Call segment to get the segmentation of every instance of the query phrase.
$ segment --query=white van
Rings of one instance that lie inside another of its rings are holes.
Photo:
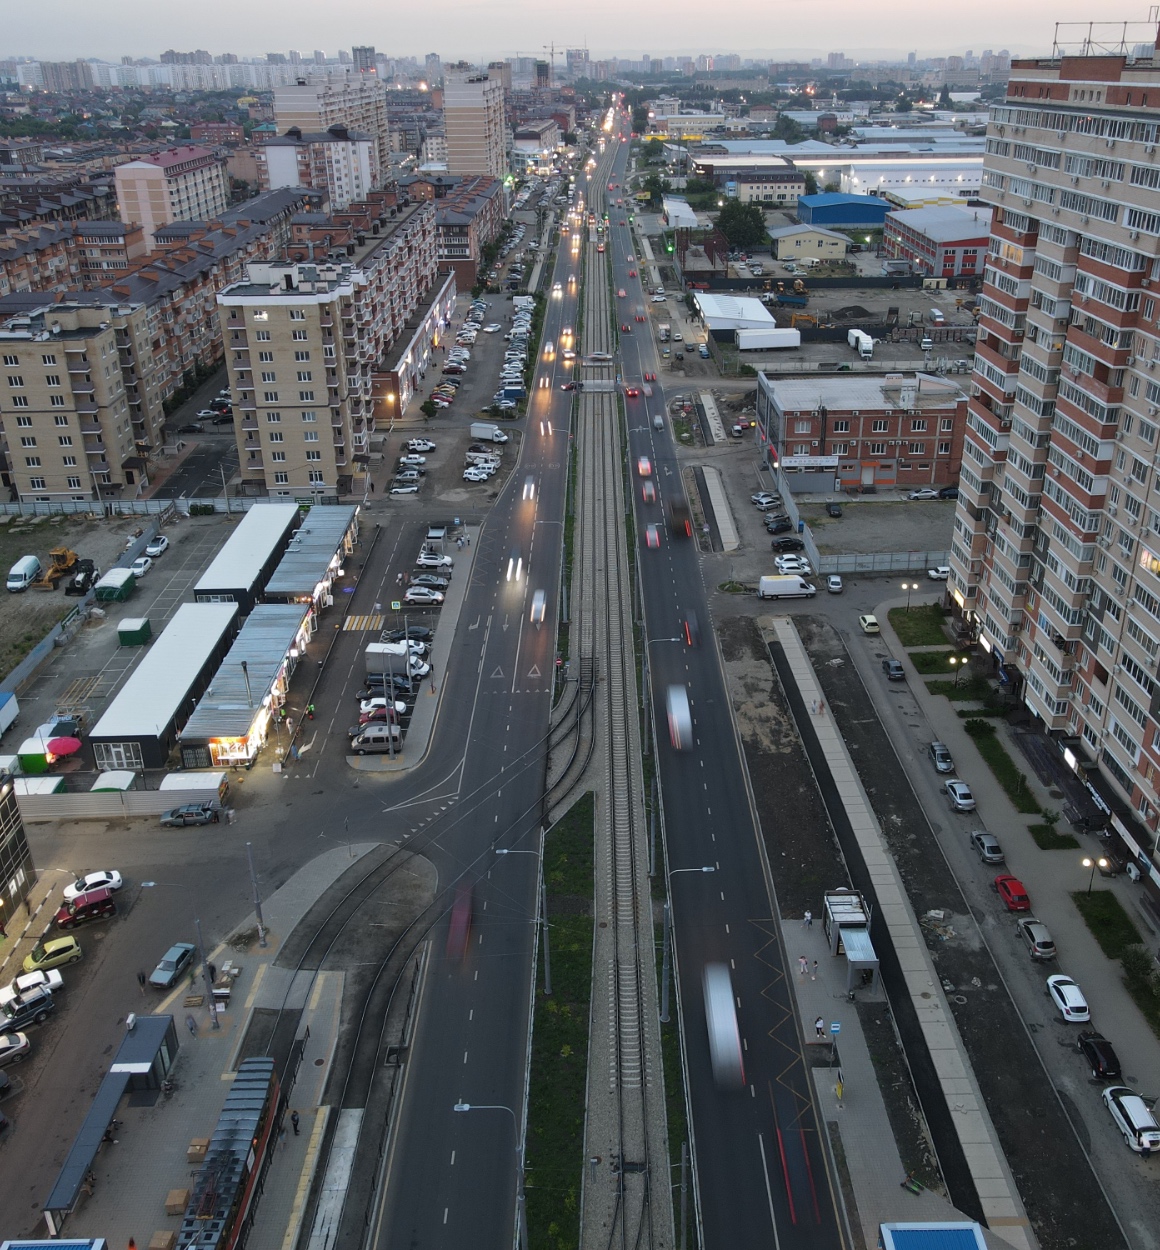
[[[363,727],[362,731],[351,740],[350,749],[356,756],[371,753],[386,753],[393,749],[397,752],[401,746],[402,735],[400,726],[383,722],[369,722]]]
[[[8,574],[7,585],[8,591],[14,593],[23,592],[42,575],[42,566],[38,558],[33,555],[26,555],[16,562]]]
[[[774,599],[786,597],[813,597],[816,593],[816,587],[808,583],[800,574],[789,574],[785,575],[763,576],[759,579],[758,597],[762,599]]]

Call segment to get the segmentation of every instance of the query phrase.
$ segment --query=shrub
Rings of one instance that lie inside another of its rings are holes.
[[[977,718],[973,718],[965,721],[963,727],[968,734],[974,738],[978,738],[995,734],[995,727],[988,720]]]

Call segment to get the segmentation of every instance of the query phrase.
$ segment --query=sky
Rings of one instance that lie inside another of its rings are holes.
[[[390,56],[436,52],[445,60],[486,61],[512,55],[545,55],[545,46],[589,48],[592,59],[735,52],[744,57],[800,58],[840,51],[851,57],[895,59],[911,51],[931,57],[1002,48],[1027,55],[1050,53],[1056,22],[1089,22],[1107,15],[1097,0],[1027,0],[1017,4],[989,0],[933,6],[929,0],[784,0],[775,7],[766,0],[714,0],[708,22],[705,0],[663,0],[662,6],[625,6],[621,0],[589,0],[577,5],[549,5],[540,0],[452,0],[439,6],[380,0],[277,0],[273,3],[240,4],[235,0],[200,0],[197,4],[127,0],[39,0],[34,4],[4,0],[0,39],[0,56],[29,56],[49,60],[158,56],[166,48],[257,55],[293,47],[306,53],[368,43]],[[1131,31],[1130,42],[1147,39],[1146,6],[1116,8],[1119,18],[1141,23]]]

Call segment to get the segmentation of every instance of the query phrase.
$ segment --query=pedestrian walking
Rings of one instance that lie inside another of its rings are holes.
[[[816,981],[818,972],[819,964],[817,958],[813,962],[811,980]]]
[[[215,964],[210,961],[207,965],[207,969],[211,985],[217,981],[217,970]]]
[[[147,978],[146,973],[141,969],[137,974],[137,981],[142,995],[144,995],[147,982]]]
[[[371,481],[369,487],[370,494],[375,492],[375,485],[373,481]]]
[[[198,1028],[195,1018],[191,1015],[187,1015],[185,1019],[185,1023],[192,1037],[193,1036],[197,1036]]]
[[[818,1040],[824,1040],[824,1019],[820,1014],[815,1020],[815,1025],[814,1023],[816,1038]]]
[[[802,927],[807,930],[812,929],[812,912],[807,909],[804,914]]]
[[[300,1132],[300,1118],[297,1110],[293,1110],[291,1114],[291,1121],[294,1135],[298,1136]]]
[[[808,970],[808,962],[806,957],[803,955],[799,957],[799,974],[804,977]]]

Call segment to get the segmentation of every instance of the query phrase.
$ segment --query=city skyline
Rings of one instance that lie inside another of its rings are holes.
[[[337,48],[370,43],[389,56],[420,58],[434,50],[446,61],[462,58],[477,61],[514,56],[546,57],[554,40],[558,60],[566,47],[588,47],[592,59],[682,56],[739,51],[744,59],[812,59],[836,51],[864,60],[899,60],[913,51],[924,57],[947,56],[998,44],[1035,56],[1049,51],[1057,23],[1097,21],[1102,15],[1089,3],[1070,0],[1049,7],[1040,0],[1014,11],[990,2],[972,8],[969,21],[932,18],[930,8],[908,0],[895,8],[889,30],[913,37],[905,43],[884,38],[882,12],[846,4],[829,5],[821,28],[816,8],[784,9],[777,18],[777,42],[752,29],[754,6],[741,0],[726,0],[714,10],[712,34],[723,35],[711,45],[674,44],[673,32],[690,30],[702,10],[685,0],[669,7],[662,31],[650,14],[633,15],[605,0],[588,5],[579,21],[541,16],[529,30],[526,6],[511,0],[485,5],[472,0],[456,9],[455,47],[442,48],[447,32],[421,13],[392,15],[389,25],[378,8],[357,1],[324,11],[293,0],[282,8],[276,39],[307,50],[323,46],[332,57]],[[46,6],[11,13],[6,21],[4,55],[44,59],[156,57],[166,48],[205,47],[208,31],[228,32],[216,51],[256,57],[271,50],[272,32],[256,12],[208,0],[187,20],[173,20],[173,12],[148,14],[122,0],[112,0],[98,10],[67,0],[50,0]],[[842,39],[824,44],[818,41],[819,29],[842,31]]]

